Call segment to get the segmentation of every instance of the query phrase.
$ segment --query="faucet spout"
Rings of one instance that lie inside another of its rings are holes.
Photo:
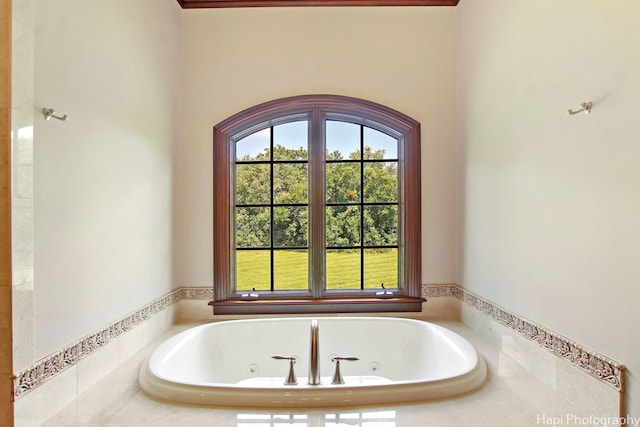
[[[310,359],[309,366],[308,385],[320,385],[320,374],[318,362],[319,360],[319,333],[318,322],[314,319],[311,324],[310,337]]]

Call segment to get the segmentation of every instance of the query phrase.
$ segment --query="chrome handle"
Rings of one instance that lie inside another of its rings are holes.
[[[289,360],[289,371],[287,377],[284,382],[284,385],[297,385],[297,380],[294,369],[294,365],[297,361],[297,358],[294,356],[289,356],[275,355],[271,358],[278,360]]]
[[[343,357],[339,356],[335,356],[331,358],[331,362],[335,362],[336,366],[335,372],[331,383],[335,385],[336,384],[343,384],[345,383],[340,371],[340,361],[344,360],[345,361],[355,361],[359,360],[359,358],[352,356]]]
[[[271,358],[278,360],[290,360],[296,361],[297,359],[296,357],[292,356],[285,356],[279,355],[275,355]]]
[[[355,361],[359,360],[359,358],[352,356],[344,357],[338,356],[334,356],[336,357],[332,357],[331,361],[334,362],[343,360],[350,361]]]

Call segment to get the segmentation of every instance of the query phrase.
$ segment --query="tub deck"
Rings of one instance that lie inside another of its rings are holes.
[[[320,333],[319,365],[322,375],[320,385],[308,385],[307,380],[308,367],[310,318],[276,318],[218,322],[199,326],[172,337],[159,346],[142,366],[139,377],[140,387],[150,395],[167,401],[216,406],[253,407],[316,407],[347,406],[424,401],[462,394],[477,388],[486,380],[486,368],[484,362],[470,343],[454,332],[432,323],[411,319],[366,317],[318,318]],[[337,356],[356,356],[360,360],[341,363],[345,384],[333,385],[329,375],[336,368],[331,359]],[[296,356],[295,372],[299,382],[295,385],[284,385],[288,364],[270,357],[276,354]]]

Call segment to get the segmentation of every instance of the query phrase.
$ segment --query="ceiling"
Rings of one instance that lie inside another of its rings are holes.
[[[183,9],[214,8],[264,7],[294,7],[317,6],[456,6],[460,0],[177,0],[180,5]]]

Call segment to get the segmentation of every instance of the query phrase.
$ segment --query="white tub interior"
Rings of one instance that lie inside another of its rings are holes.
[[[322,384],[313,386],[307,384],[311,318],[257,319],[219,322],[198,326],[174,336],[158,347],[141,370],[140,381],[143,390],[156,397],[183,402],[230,406],[340,406],[356,404],[372,404],[427,400],[465,392],[477,387],[485,380],[486,368],[474,348],[463,338],[446,328],[430,323],[411,319],[363,317],[329,317],[317,319],[319,328],[319,362]],[[336,365],[330,360],[335,356],[356,356],[359,360],[340,363],[345,382],[344,386],[330,384]],[[287,361],[271,359],[273,355],[296,356],[295,372],[298,380],[298,385],[283,385],[289,366]],[[380,396],[390,396],[381,400]]]

